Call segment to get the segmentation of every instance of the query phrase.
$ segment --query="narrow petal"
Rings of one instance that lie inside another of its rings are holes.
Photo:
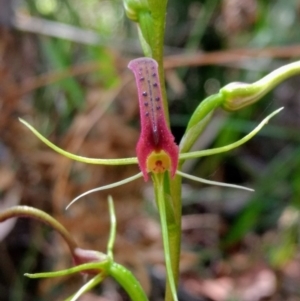
[[[104,280],[105,276],[101,275],[103,274],[99,274],[97,275],[91,279],[80,288],[72,297],[67,299],[66,301],[76,301],[81,296],[85,293],[93,288]]]
[[[83,197],[89,194],[96,192],[113,188],[126,184],[135,180],[143,176],[141,172],[137,174],[133,176],[132,176],[120,181],[110,184],[96,188],[90,190],[85,192],[78,196],[70,202],[66,208],[66,210],[73,204],[78,200]]]
[[[193,176],[177,170],[176,173],[176,174],[180,176],[188,179],[206,184],[219,186],[238,189],[249,191],[253,193],[254,189],[239,185],[226,183],[214,181],[204,179],[199,177]]]

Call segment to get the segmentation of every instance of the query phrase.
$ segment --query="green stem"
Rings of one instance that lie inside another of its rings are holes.
[[[173,222],[172,227],[168,226],[169,239],[169,243],[172,248],[172,251],[170,255],[171,262],[174,279],[176,287],[178,286],[179,272],[180,255],[181,247],[181,225],[182,205],[181,192],[182,182],[180,176],[176,175],[175,178],[170,181],[169,188],[171,198],[173,207]],[[172,293],[170,287],[167,282],[166,291],[166,300],[172,300]],[[180,166],[177,167],[180,168]]]
[[[165,300],[178,301],[176,288],[176,284],[174,275],[173,268],[174,266],[174,270],[178,270],[178,266],[179,260],[177,260],[177,255],[175,259],[172,254],[174,250],[173,249],[175,243],[177,243],[178,235],[181,231],[175,225],[174,218],[173,214],[171,222],[168,221],[171,220],[167,218],[168,214],[166,208],[166,201],[164,187],[164,174],[153,174],[153,179],[156,192],[157,203],[160,219],[164,249],[166,267],[167,277],[166,295]],[[172,253],[171,250],[170,245],[172,245]],[[171,259],[173,256],[173,260]]]
[[[148,301],[148,299],[143,289],[140,284],[130,271],[121,265],[114,262],[111,266],[109,272],[110,276],[112,276],[121,286],[127,293],[131,299],[133,301]]]

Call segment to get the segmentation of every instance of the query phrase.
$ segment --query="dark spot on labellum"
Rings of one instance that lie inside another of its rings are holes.
[[[156,77],[156,73],[153,73],[152,76],[155,77]]]
[[[145,115],[147,118],[149,116],[149,112],[146,112]]]
[[[144,81],[145,78],[144,77],[140,77],[140,81]]]
[[[145,91],[143,92],[142,93],[143,96],[147,96],[149,94]]]
[[[156,109],[159,110],[162,108],[159,106],[157,106]]]
[[[156,102],[157,101],[160,101],[160,97],[155,97]]]
[[[148,102],[144,102],[144,105],[147,106],[148,106]]]
[[[154,84],[153,82],[153,86],[156,87],[159,85],[155,82]]]

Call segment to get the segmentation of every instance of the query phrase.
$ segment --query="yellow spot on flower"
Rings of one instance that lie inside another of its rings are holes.
[[[170,157],[165,151],[161,150],[159,151],[155,151],[151,152],[147,159],[146,164],[147,168],[147,172],[160,173],[162,173],[166,171],[166,170],[170,170],[171,162]]]

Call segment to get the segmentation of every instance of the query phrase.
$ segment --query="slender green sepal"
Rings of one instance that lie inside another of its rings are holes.
[[[114,278],[127,293],[132,301],[148,301],[148,299],[143,289],[140,284],[131,272],[123,266],[114,262],[111,266],[110,269],[110,276]]]
[[[268,123],[270,119],[283,110],[283,106],[273,112],[260,122],[260,124],[253,130],[248,134],[241,139],[231,144],[225,146],[212,149],[205,150],[186,153],[183,153],[179,155],[179,159],[181,160],[196,158],[213,155],[216,154],[229,151],[243,144],[248,141],[252,138]]]
[[[171,251],[169,241],[168,226],[166,216],[167,216],[166,207],[164,196],[164,188],[163,184],[164,178],[164,174],[153,174],[153,179],[157,194],[156,193],[158,209],[159,213],[161,226],[164,249],[165,259],[166,266],[167,280],[169,284],[173,299],[173,301],[178,301],[176,288],[174,276],[173,272],[171,259],[170,257]]]
[[[81,156],[76,155],[68,152],[62,149],[55,145],[38,132],[37,130],[24,120],[20,118],[19,117],[20,122],[24,124],[32,133],[49,147],[58,153],[68,158],[76,161],[85,163],[89,164],[110,165],[124,165],[137,164],[137,158],[132,158],[110,159],[105,159],[89,158]]]
[[[87,195],[92,193],[109,189],[113,188],[126,184],[142,177],[143,176],[142,172],[139,173],[131,177],[129,177],[123,180],[107,185],[92,189],[78,196],[70,202],[66,208],[67,209],[77,201],[81,198]]]
[[[110,266],[111,262],[110,260],[104,260],[106,261],[98,262],[94,262],[82,264],[71,268],[53,272],[34,273],[34,274],[29,273],[25,273],[24,276],[34,279],[41,278],[52,278],[70,275],[75,273],[82,272],[89,270],[99,270],[99,273],[103,274],[107,274]]]

